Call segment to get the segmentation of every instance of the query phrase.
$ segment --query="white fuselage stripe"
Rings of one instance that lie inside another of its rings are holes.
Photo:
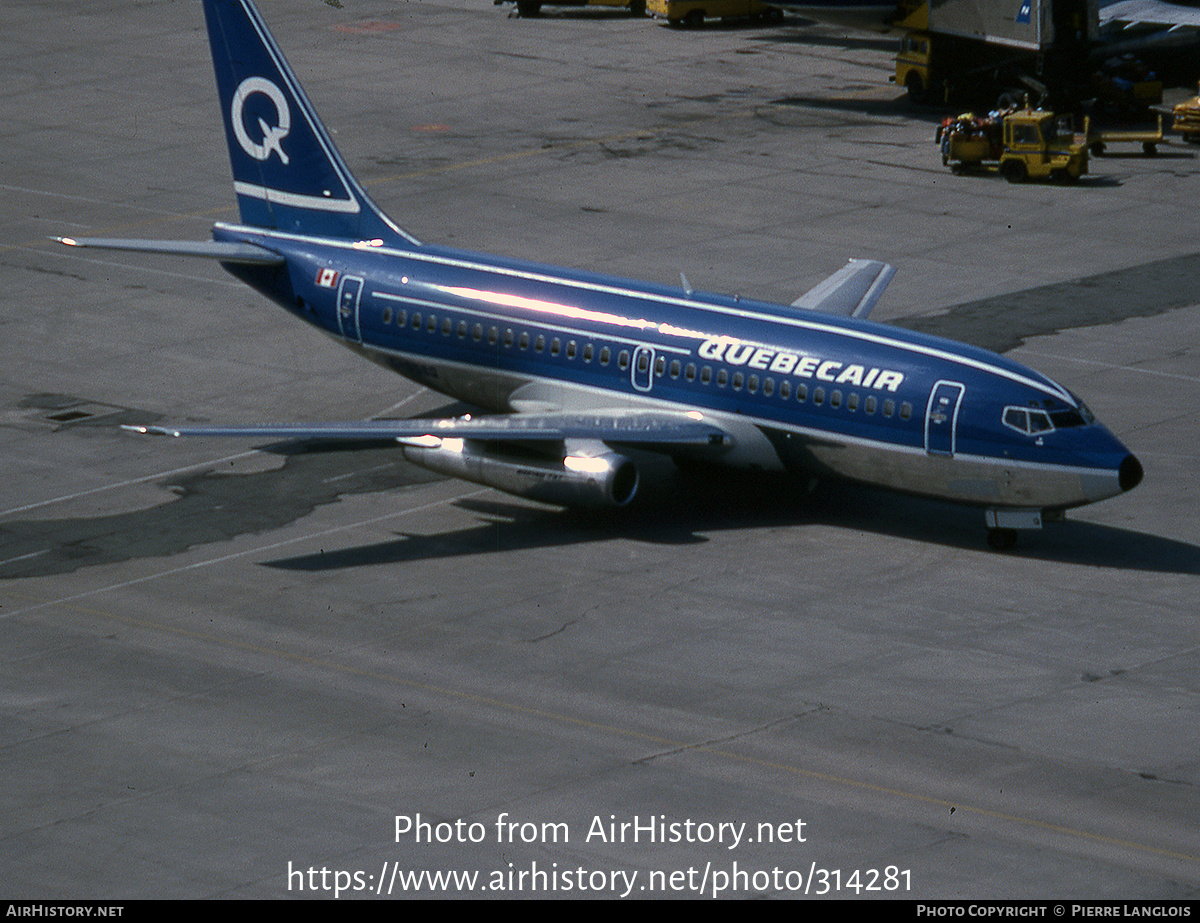
[[[592,385],[581,384],[534,373],[494,370],[506,377],[516,377],[527,383],[540,382],[560,387],[602,395],[601,405],[606,406],[612,401],[635,401],[655,407],[677,412],[681,407],[700,412],[719,420],[728,417],[739,422],[793,433],[804,437],[890,452],[911,457],[924,457],[929,454],[923,445],[910,445],[849,435],[836,431],[803,426],[757,415],[736,413],[712,409],[704,405],[612,391]],[[1001,468],[1072,474],[1113,474],[1109,468],[1077,466],[957,453],[955,459]],[[431,357],[426,353],[405,351],[354,342],[355,347],[396,357],[418,365],[430,365]],[[476,364],[438,358],[432,362],[438,368],[445,366],[464,372],[477,374],[481,368]]]
[[[339,213],[355,214],[361,211],[358,202],[353,199],[326,198],[286,192],[268,187],[235,181],[234,186],[236,193],[283,205]]]

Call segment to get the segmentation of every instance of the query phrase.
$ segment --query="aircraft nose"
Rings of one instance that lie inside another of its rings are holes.
[[[1133,454],[1128,454],[1121,463],[1118,469],[1118,482],[1122,491],[1130,491],[1142,481],[1144,474],[1143,466]]]

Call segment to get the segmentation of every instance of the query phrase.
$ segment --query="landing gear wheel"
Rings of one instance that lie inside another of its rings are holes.
[[[991,549],[995,551],[1008,551],[1015,547],[1017,542],[1018,534],[1017,530],[1008,528],[992,528],[988,530],[988,544]]]
[[[910,72],[907,77],[905,83],[905,88],[909,103],[916,105],[920,105],[924,103],[926,98],[926,89],[920,75],[914,72]]]
[[[1021,183],[1025,181],[1027,177],[1027,170],[1024,163],[1018,160],[1009,160],[1004,163],[1002,167],[1002,172],[1005,178],[1011,183]]]

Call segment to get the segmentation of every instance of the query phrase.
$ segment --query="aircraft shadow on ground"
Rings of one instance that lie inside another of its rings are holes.
[[[908,102],[901,90],[897,96],[888,98],[857,96],[852,95],[839,97],[794,95],[772,99],[771,105],[840,112],[871,117],[903,117],[911,121],[926,121],[931,127],[929,150],[933,153],[937,153],[933,140],[933,131],[944,117],[944,113],[930,109],[918,109]]]
[[[1000,553],[989,551],[981,510],[848,484],[826,482],[809,494],[792,479],[764,476],[730,477],[727,473],[718,480],[681,476],[673,488],[625,509],[590,512],[560,511],[516,501],[459,500],[455,505],[478,516],[478,525],[424,535],[397,532],[395,540],[261,562],[271,568],[314,572],[526,550],[597,544],[618,539],[681,547],[708,542],[711,534],[726,530],[750,530],[786,526],[828,526],[1004,557],[1159,573],[1200,574],[1200,547],[1166,538],[1106,525],[1070,520],[1049,524],[1040,532],[1023,533],[1015,551]]]
[[[596,545],[616,539],[679,547],[681,552],[725,530],[748,530],[778,528],[833,527],[989,554],[981,510],[848,484],[825,482],[810,493],[801,480],[780,476],[678,471],[669,460],[651,455],[643,468],[643,484],[638,500],[627,509],[584,513],[558,510],[519,500],[457,500],[457,506],[478,518],[474,525],[424,534],[402,534],[381,543],[263,561],[264,566],[299,571],[326,571],[528,549]],[[139,558],[168,557],[202,545],[286,527],[321,507],[352,495],[394,493],[439,478],[398,458],[394,446],[359,446],[352,450],[294,445],[269,447],[284,458],[283,468],[239,473],[200,470],[162,482],[172,499],[149,507],[92,516],[11,520],[0,524],[0,580],[54,575]],[[1011,557],[1161,573],[1200,574],[1200,547],[1135,531],[1069,519],[1023,535]]]
[[[899,49],[899,35],[831,34],[812,31],[807,31],[818,23],[801,18],[785,18],[779,27],[762,37],[760,41],[788,45],[803,45],[812,47],[845,49],[851,51],[863,51],[882,52],[894,54]]]

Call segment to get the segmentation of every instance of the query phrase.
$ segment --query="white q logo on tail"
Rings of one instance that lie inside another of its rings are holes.
[[[284,94],[276,84],[262,77],[250,77],[243,81],[234,92],[231,110],[231,119],[234,133],[240,146],[251,156],[260,161],[267,161],[272,151],[276,152],[285,166],[290,162],[280,143],[290,130],[290,111]],[[262,118],[257,119],[262,136],[262,143],[255,143],[246,132],[243,117],[243,109],[248,98],[255,93],[261,93],[267,96],[275,108],[277,126],[268,125]]]

